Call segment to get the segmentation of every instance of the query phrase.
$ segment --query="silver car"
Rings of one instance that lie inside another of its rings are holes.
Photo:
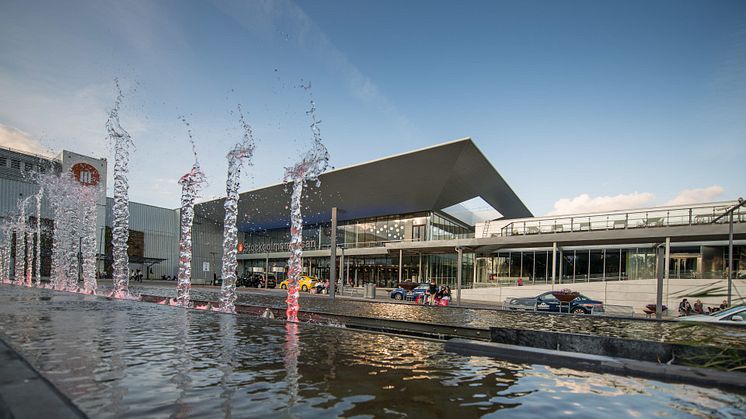
[[[723,311],[719,311],[709,315],[698,315],[686,316],[675,318],[679,321],[712,323],[732,325],[746,326],[746,305],[739,305]]]

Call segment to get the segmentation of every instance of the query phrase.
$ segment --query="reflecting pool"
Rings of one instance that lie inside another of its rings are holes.
[[[0,337],[22,353],[37,368],[91,417],[331,417],[335,416],[464,417],[503,415],[526,417],[568,415],[607,417],[654,415],[706,417],[739,417],[746,409],[745,396],[714,389],[525,364],[445,353],[441,342],[393,336],[311,324],[286,324],[279,321],[170,307],[133,301],[113,301],[98,297],[11,286],[0,286]]]

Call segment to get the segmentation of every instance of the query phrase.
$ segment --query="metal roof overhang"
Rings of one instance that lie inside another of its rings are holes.
[[[427,148],[330,171],[320,175],[320,187],[308,183],[304,189],[303,206],[303,215],[306,225],[330,221],[332,207],[340,208],[338,219],[342,221],[384,215],[403,214],[442,209],[479,196],[506,218],[531,217],[531,213],[469,137]],[[287,227],[289,223],[289,206],[291,187],[283,183],[239,194],[238,225],[240,231],[251,231]],[[224,198],[195,205],[195,215],[220,223],[224,220]]]

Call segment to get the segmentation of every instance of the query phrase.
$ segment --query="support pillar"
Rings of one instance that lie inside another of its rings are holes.
[[[556,279],[556,261],[557,243],[553,241],[552,248],[552,290],[554,290]]]
[[[264,288],[266,289],[268,288],[269,264],[269,255],[268,251],[265,255],[265,275]]]
[[[458,253],[457,260],[457,288],[456,305],[459,306],[461,305],[461,298],[462,276],[463,249],[460,247],[456,249]]]
[[[419,253],[419,258],[418,277],[418,282],[422,284],[424,275],[423,277],[422,264],[422,253]]]
[[[402,281],[402,275],[403,255],[403,251],[401,248],[399,251],[399,257],[398,276],[398,280],[400,284]]]
[[[345,274],[344,269],[344,247],[341,247],[341,251],[339,267],[340,285],[340,295],[343,295],[343,291],[347,277]]]
[[[731,211],[729,215],[729,241],[728,276],[728,280],[727,301],[729,308],[732,303],[732,290],[733,268],[733,211]]]
[[[337,222],[337,208],[333,206],[332,210],[331,221],[331,232],[330,255],[330,261],[329,265],[330,275],[330,282],[329,293],[330,299],[335,299],[336,271],[336,244]]]
[[[665,269],[664,265],[665,261],[665,246],[661,246],[659,245],[657,249],[657,267],[656,272],[657,276],[656,299],[656,319],[660,320],[662,317],[662,307],[663,285],[663,281],[665,274]]]
[[[669,286],[670,264],[670,237],[667,237],[665,243],[664,269],[664,273],[665,291],[666,300],[668,300],[669,290]]]

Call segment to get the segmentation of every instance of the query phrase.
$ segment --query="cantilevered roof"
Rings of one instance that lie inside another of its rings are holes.
[[[531,217],[531,213],[469,137],[451,142],[329,171],[320,175],[320,187],[308,183],[304,189],[303,208],[304,223],[329,222],[332,207],[339,207],[338,217],[340,221],[377,216],[439,210],[479,196],[506,218]],[[289,184],[278,184],[240,193],[238,223],[240,231],[280,228],[289,225],[289,204],[291,188]],[[195,205],[195,215],[222,223],[224,216],[224,198]]]

